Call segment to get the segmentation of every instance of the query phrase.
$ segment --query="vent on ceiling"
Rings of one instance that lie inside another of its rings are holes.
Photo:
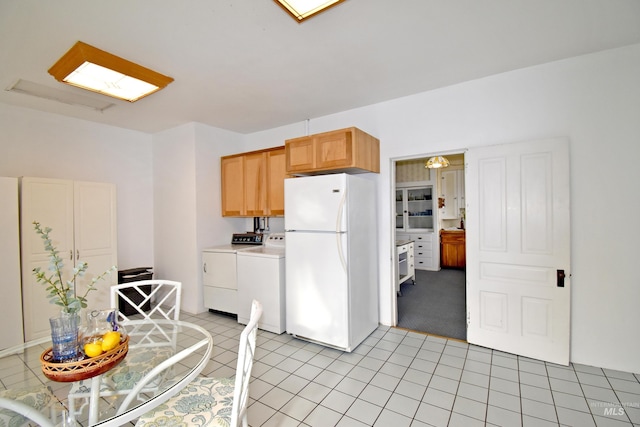
[[[68,92],[25,80],[19,79],[12,85],[5,89],[7,91],[19,93],[55,101],[70,105],[87,108],[101,112],[115,105],[115,104],[107,101],[94,99],[89,97]]]

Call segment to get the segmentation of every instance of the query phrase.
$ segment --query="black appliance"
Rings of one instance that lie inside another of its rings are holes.
[[[140,267],[118,271],[118,284],[134,282],[152,279],[153,275],[152,267]],[[118,310],[126,316],[137,314],[137,310],[121,297],[118,298]],[[139,304],[143,301],[144,297],[134,289],[127,289],[122,292],[128,298],[135,303]],[[142,291],[148,294],[151,290],[151,285],[145,285],[141,287]],[[150,301],[147,301],[142,308],[145,312],[151,310]]]

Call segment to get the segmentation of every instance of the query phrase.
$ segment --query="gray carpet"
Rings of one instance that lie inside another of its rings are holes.
[[[437,272],[416,270],[416,284],[412,286],[411,281],[406,282],[401,285],[402,297],[398,297],[398,326],[404,328],[446,337],[466,340],[466,301],[465,274],[464,270],[443,269]]]

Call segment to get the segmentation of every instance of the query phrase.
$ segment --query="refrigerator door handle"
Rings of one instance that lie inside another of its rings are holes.
[[[344,272],[348,274],[348,271],[346,261],[344,255],[342,244],[342,237],[344,233],[336,233],[336,238],[338,253]]]
[[[348,273],[347,265],[344,254],[342,244],[342,238],[341,225],[347,193],[347,189],[346,188],[339,203],[336,221],[336,234],[338,254],[344,271]]]
[[[341,224],[344,212],[345,203],[346,203],[347,190],[345,189],[339,203],[337,212],[336,223],[336,233],[340,233],[342,231],[341,228]]]

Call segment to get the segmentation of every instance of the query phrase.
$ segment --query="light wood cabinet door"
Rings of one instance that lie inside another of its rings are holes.
[[[311,170],[315,167],[315,146],[313,138],[304,138],[288,141],[287,140],[286,157],[286,169],[289,173],[300,172]]]
[[[266,187],[267,176],[266,165],[266,153],[262,152],[258,153],[253,153],[244,155],[244,213],[247,216],[257,217],[266,215],[267,194]]]
[[[353,166],[353,151],[354,149],[353,132],[349,131],[338,131],[318,135],[314,138],[314,142],[316,153],[316,161],[315,168],[324,170],[327,169],[335,169]]]
[[[244,158],[240,156],[221,157],[221,178],[222,212],[222,216],[241,216],[245,215],[244,202]]]
[[[279,216],[284,215],[284,179],[287,177],[286,168],[285,148],[280,149],[267,152],[267,214],[271,216]]]

